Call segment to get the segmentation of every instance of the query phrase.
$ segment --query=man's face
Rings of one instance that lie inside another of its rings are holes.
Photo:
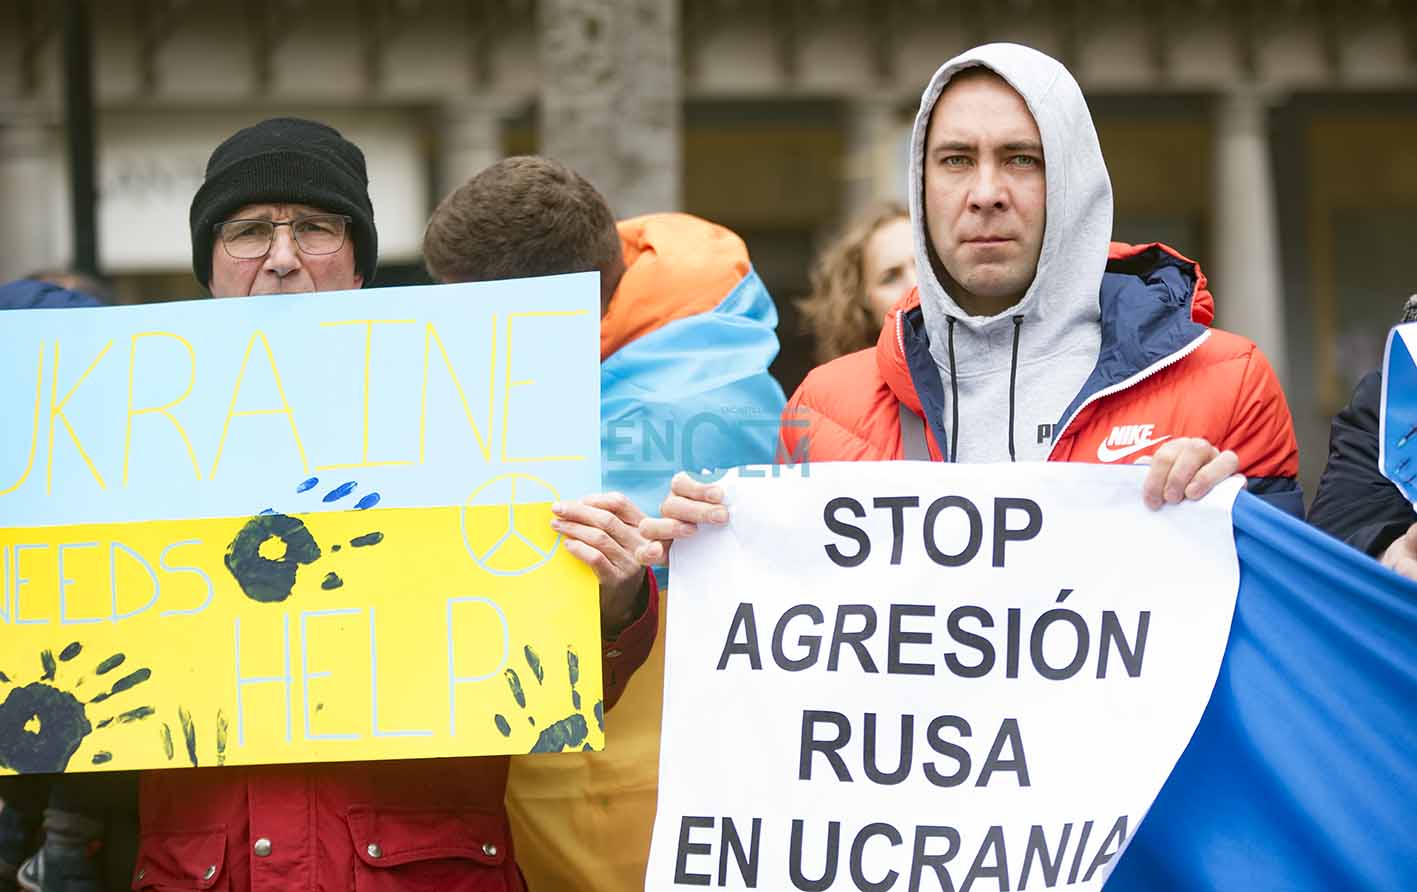
[[[337,251],[327,254],[309,254],[301,249],[290,226],[276,226],[269,250],[264,256],[251,259],[236,259],[224,246],[220,235],[214,240],[210,289],[213,297],[225,297],[285,293],[301,293],[357,289],[363,286],[363,277],[356,271],[352,231],[347,233],[342,245]],[[303,217],[330,213],[321,209],[299,204],[254,204],[245,206],[228,216],[227,220],[264,220],[276,223],[287,222]]]
[[[924,196],[927,232],[944,274],[942,281],[962,308],[972,315],[996,315],[1016,303],[1027,290],[1036,273],[1046,221],[1046,184],[1042,143],[1038,127],[1021,96],[995,74],[967,72],[956,76],[942,93],[931,114],[924,157]]]

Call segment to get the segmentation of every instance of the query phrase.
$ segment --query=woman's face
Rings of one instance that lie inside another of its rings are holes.
[[[912,231],[909,219],[901,217],[882,225],[866,240],[863,255],[863,278],[866,299],[875,314],[883,318],[894,304],[908,293],[916,284]]]

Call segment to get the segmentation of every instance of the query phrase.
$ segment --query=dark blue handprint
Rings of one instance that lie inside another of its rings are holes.
[[[123,674],[109,688],[84,702],[74,692],[87,680],[81,676],[70,685],[59,680],[61,664],[68,664],[82,653],[82,644],[74,642],[62,649],[57,660],[50,650],[40,651],[39,660],[42,672],[38,681],[11,688],[0,705],[0,767],[23,773],[47,773],[64,771],[84,740],[92,733],[116,723],[127,723],[144,719],[155,713],[150,705],[131,708],[93,723],[88,708],[135,688],[152,677],[149,669],[141,668]],[[116,653],[100,661],[93,671],[96,676],[108,676],[127,662],[124,654]],[[111,753],[100,751],[92,757],[95,765],[111,761]],[[11,684],[10,676],[0,671],[0,684]]]
[[[238,532],[226,551],[225,564],[246,596],[260,603],[277,603],[287,600],[293,592],[300,568],[315,563],[323,556],[322,550],[301,519],[268,508],[248,521]],[[326,492],[321,502],[335,503],[351,495],[359,485],[353,481],[347,481]],[[352,539],[349,545],[356,547],[375,545],[383,540],[383,533],[375,531]],[[380,493],[371,492],[362,496],[353,506],[353,510],[366,510],[380,503]],[[327,571],[319,587],[328,591],[342,587],[343,581],[335,571]],[[319,484],[319,478],[309,477],[296,487],[296,494],[308,492]],[[337,553],[342,547],[335,543],[329,550]]]

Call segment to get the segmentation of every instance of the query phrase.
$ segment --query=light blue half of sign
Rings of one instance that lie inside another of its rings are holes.
[[[0,337],[0,527],[248,515],[268,508],[288,513],[373,507],[461,506],[489,481],[508,473],[530,474],[560,497],[578,497],[599,489],[599,287],[596,273],[535,279],[78,309],[6,312]],[[179,399],[166,413],[151,410]]]

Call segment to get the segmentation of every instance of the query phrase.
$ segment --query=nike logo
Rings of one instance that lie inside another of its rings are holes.
[[[1106,439],[1098,445],[1097,454],[1099,461],[1106,463],[1115,462],[1171,439],[1171,435],[1153,437],[1154,425],[1143,424],[1141,425],[1122,425],[1114,427]]]

